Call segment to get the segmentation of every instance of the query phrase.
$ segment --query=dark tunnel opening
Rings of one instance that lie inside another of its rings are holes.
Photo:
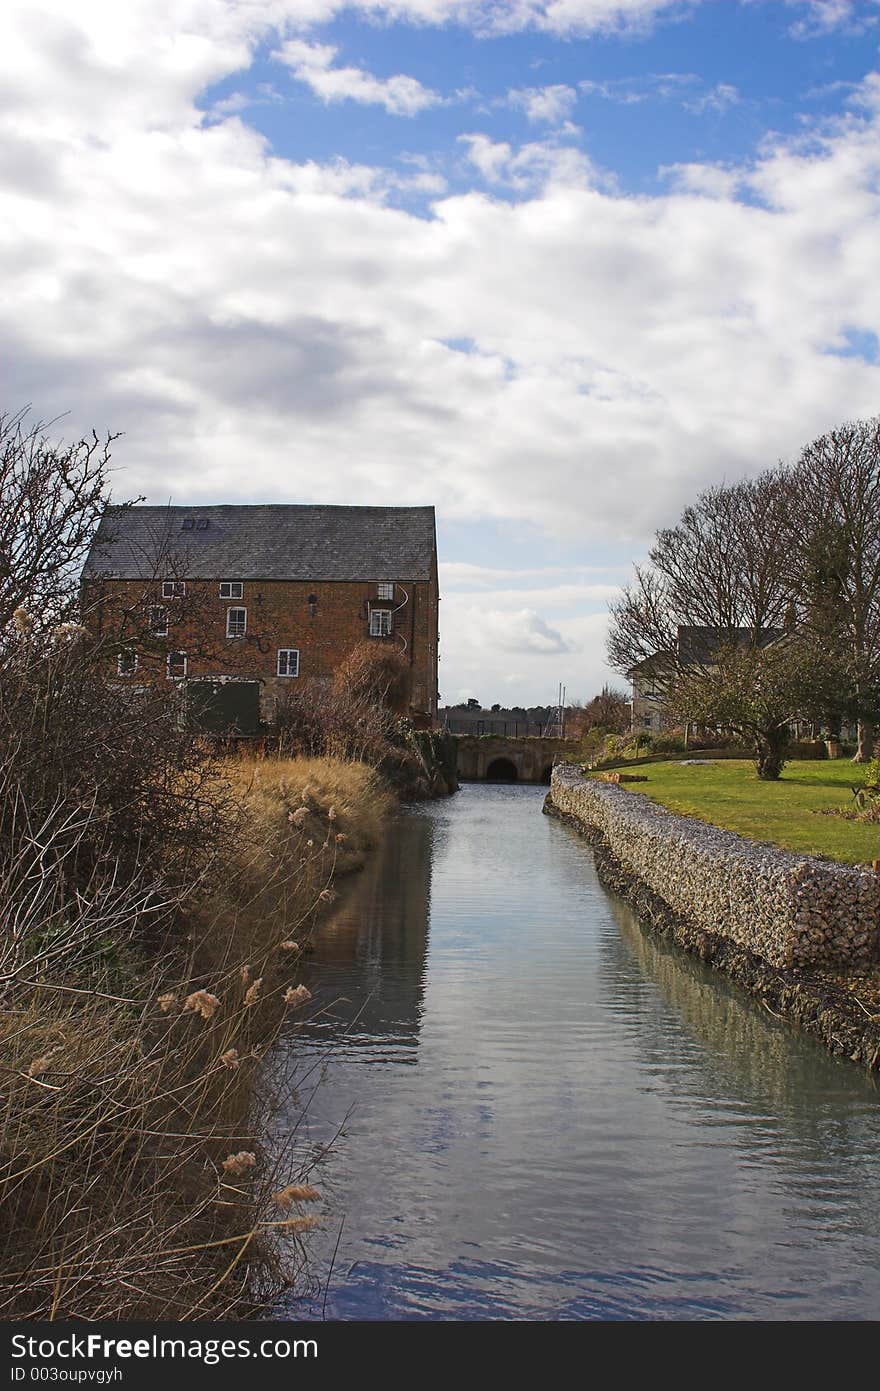
[[[515,764],[509,759],[503,757],[499,757],[492,760],[487,767],[486,780],[492,782],[516,782],[518,778],[518,771]]]

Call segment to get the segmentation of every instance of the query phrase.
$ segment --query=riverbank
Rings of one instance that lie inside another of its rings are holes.
[[[566,795],[562,781],[578,782],[572,770],[556,770],[543,810],[571,825],[592,844],[597,871],[603,884],[628,902],[646,928],[709,963],[759,999],[775,1017],[784,1018],[823,1043],[832,1052],[872,1070],[880,1069],[880,971],[876,957],[876,920],[873,940],[857,944],[853,959],[834,959],[832,953],[808,965],[783,943],[782,924],[762,923],[770,960],[731,934],[731,919],[740,910],[722,877],[715,884],[719,905],[726,902],[727,912],[719,906],[716,928],[673,905],[649,881],[648,873],[637,873],[625,852],[612,843],[601,814],[582,797]],[[665,850],[650,856],[670,869],[668,852],[673,851],[687,863],[690,854],[680,818],[670,815],[665,827],[673,835]],[[633,797],[616,789],[593,789],[592,797]],[[702,881],[713,880],[711,864],[698,866]],[[636,843],[641,837],[636,823],[628,829],[628,838]],[[704,828],[719,837],[731,834]],[[866,891],[876,889],[865,876]],[[748,841],[741,844],[748,853]]]
[[[310,996],[297,977],[315,927],[329,911],[343,877],[364,865],[394,800],[379,775],[365,766],[323,760],[259,761],[220,764],[215,775],[229,804],[226,838],[160,938],[106,921],[106,941],[54,956],[50,942],[32,976],[8,988],[0,1030],[5,1086],[0,1196],[2,1200],[0,1318],[202,1319],[247,1317],[301,1271],[316,1198],[307,1173],[289,1168],[289,1150],[266,1157],[259,1141],[271,1097],[262,1090],[260,1061],[290,1014],[308,1017]]]

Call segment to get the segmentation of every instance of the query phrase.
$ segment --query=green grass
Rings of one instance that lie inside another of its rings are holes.
[[[846,761],[793,761],[787,764],[779,782],[761,782],[749,761],[731,760],[683,766],[679,760],[640,766],[636,771],[648,781],[624,786],[648,796],[675,811],[736,832],[753,839],[849,863],[864,863],[880,858],[880,825],[816,814],[822,809],[852,807],[852,787],[863,782],[863,769]]]

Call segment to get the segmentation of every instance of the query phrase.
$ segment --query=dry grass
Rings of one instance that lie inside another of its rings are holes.
[[[307,1172],[291,1171],[285,1151],[268,1158],[261,1149],[262,1057],[287,1018],[307,1017],[312,1005],[295,980],[298,955],[335,894],[330,883],[363,863],[365,853],[380,834],[389,796],[369,768],[323,761],[241,761],[229,762],[222,775],[241,805],[237,831],[208,868],[184,913],[174,907],[174,930],[146,951],[124,886],[96,906],[86,898],[66,906],[57,951],[47,947],[40,895],[33,897],[34,920],[27,923],[28,895],[19,891],[15,906],[18,943],[34,943],[5,975],[0,1020],[0,1076],[3,1135],[0,1151],[0,1318],[162,1318],[175,1320],[244,1316],[301,1272],[306,1256],[303,1237],[311,1224],[300,1203],[316,1204]]]

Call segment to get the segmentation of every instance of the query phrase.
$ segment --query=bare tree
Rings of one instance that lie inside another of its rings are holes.
[[[48,630],[69,618],[76,603],[78,576],[99,521],[107,505],[110,447],[115,437],[108,435],[102,443],[96,434],[71,445],[50,443],[43,423],[28,423],[26,412],[0,415],[0,643],[6,634],[16,609],[25,608],[36,633]]]
[[[658,532],[646,566],[636,568],[635,579],[612,607],[608,651],[611,666],[625,674],[649,657],[656,666],[667,664],[670,677],[683,669],[677,639],[679,627],[708,629],[719,641],[744,642],[757,648],[788,625],[791,616],[794,573],[790,476],[779,468],[734,485],[708,489],[683,513],[678,525]],[[705,651],[711,660],[711,643]],[[693,650],[687,664],[693,664]]]
[[[758,643],[765,632],[783,627],[791,592],[790,534],[791,530],[790,487],[788,476],[778,468],[731,486],[716,487],[703,492],[694,505],[686,508],[677,527],[660,531],[649,556],[655,572],[663,578],[670,606],[681,622],[733,634],[747,628]]]
[[[170,883],[186,883],[227,809],[207,796],[212,774],[204,754],[182,728],[179,687],[171,682],[127,683],[116,680],[119,644],[130,632],[113,624],[102,633],[81,623],[79,571],[109,500],[108,468],[110,437],[101,445],[97,438],[71,446],[48,444],[43,427],[26,428],[23,415],[5,416],[0,434],[0,774],[0,866],[32,856],[41,873],[48,873],[47,853],[28,827],[63,824],[70,829],[70,842],[53,832],[53,852],[73,893],[102,875],[114,883],[132,883],[145,875]]]
[[[880,416],[868,420],[849,422],[811,442],[803,451],[794,474],[797,490],[793,508],[801,534],[807,539],[801,550],[801,599],[807,601],[801,620],[821,639],[846,648],[858,723],[857,763],[871,759],[876,729],[880,683]]]
[[[635,567],[635,578],[633,584],[624,588],[620,598],[611,604],[611,621],[607,645],[609,664],[616,670],[626,675],[641,662],[651,658],[669,663],[670,669],[675,667],[677,622],[682,620],[672,607],[667,579],[650,567]]]
[[[569,731],[577,737],[581,737],[591,729],[599,728],[609,733],[624,733],[630,727],[630,709],[626,692],[612,688],[606,684],[599,694],[595,696],[585,705],[581,702],[573,702],[567,713],[566,723]]]

